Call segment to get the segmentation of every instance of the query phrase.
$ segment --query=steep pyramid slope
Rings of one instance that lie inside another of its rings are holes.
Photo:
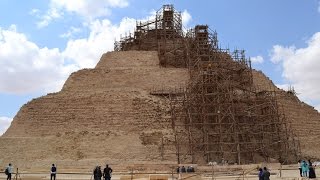
[[[84,69],[71,74],[60,92],[47,95],[33,100],[24,105],[15,117],[9,129],[0,139],[0,164],[12,162],[21,166],[28,166],[35,162],[39,165],[48,162],[59,162],[66,161],[84,165],[89,164],[93,165],[98,161],[108,161],[112,163],[131,162],[142,162],[155,160],[174,161],[174,147],[163,149],[162,143],[173,140],[170,119],[166,118],[169,113],[168,104],[164,98],[150,96],[151,88],[174,87],[178,84],[184,84],[188,79],[188,73],[186,69],[162,68],[158,65],[159,61],[156,52],[136,51],[129,51],[125,52],[113,52],[104,54],[100,61],[94,69]]]

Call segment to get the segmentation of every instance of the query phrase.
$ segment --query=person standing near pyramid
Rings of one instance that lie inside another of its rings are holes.
[[[50,180],[56,180],[56,177],[57,169],[55,165],[56,164],[52,164],[51,171]]]
[[[105,166],[103,173],[103,176],[105,180],[111,180],[111,174],[113,170],[107,165],[109,164],[106,164],[106,168]]]
[[[11,163],[9,163],[9,164],[6,168],[5,173],[7,176],[7,180],[11,180],[12,175],[13,171],[13,167]]]

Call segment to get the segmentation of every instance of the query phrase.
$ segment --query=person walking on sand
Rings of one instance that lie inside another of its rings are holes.
[[[106,166],[103,171],[103,176],[105,180],[111,180],[111,174],[113,170],[107,165],[109,164],[106,164]]]
[[[56,164],[52,164],[51,171],[50,172],[51,176],[50,174],[50,180],[56,180],[56,177],[57,169],[55,165]]]

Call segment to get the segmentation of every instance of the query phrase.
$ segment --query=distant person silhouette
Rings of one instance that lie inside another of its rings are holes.
[[[263,180],[270,180],[270,173],[266,167],[264,167],[263,170],[262,176]]]
[[[111,180],[111,174],[113,170],[107,165],[109,164],[106,164],[106,166],[103,171],[103,176],[105,180]]]
[[[263,180],[263,169],[261,168],[259,168],[259,175],[258,173],[259,180]]]
[[[94,178],[94,180],[101,180],[102,175],[101,168],[100,166],[96,166],[96,167],[93,172]]]
[[[315,168],[312,163],[311,160],[308,160],[309,168],[309,178],[311,179],[316,178]]]
[[[50,174],[50,180],[56,180],[56,177],[57,169],[55,165],[56,164],[52,164],[51,171],[50,172],[51,176]]]

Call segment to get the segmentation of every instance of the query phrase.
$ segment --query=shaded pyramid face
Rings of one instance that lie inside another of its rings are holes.
[[[60,92],[47,95],[33,100],[24,105],[17,114],[8,130],[0,139],[0,163],[6,164],[10,162],[24,166],[40,166],[44,163],[52,161],[57,162],[72,162],[76,161],[84,165],[89,164],[96,165],[97,161],[113,163],[128,162],[135,163],[149,161],[174,161],[174,146],[162,148],[165,142],[174,140],[170,119],[169,104],[167,99],[150,95],[151,89],[157,89],[174,87],[178,84],[185,84],[188,79],[188,70],[180,68],[160,68],[157,52],[135,51],[127,52],[113,52],[104,54],[100,61],[94,69],[84,69],[71,74]]]

